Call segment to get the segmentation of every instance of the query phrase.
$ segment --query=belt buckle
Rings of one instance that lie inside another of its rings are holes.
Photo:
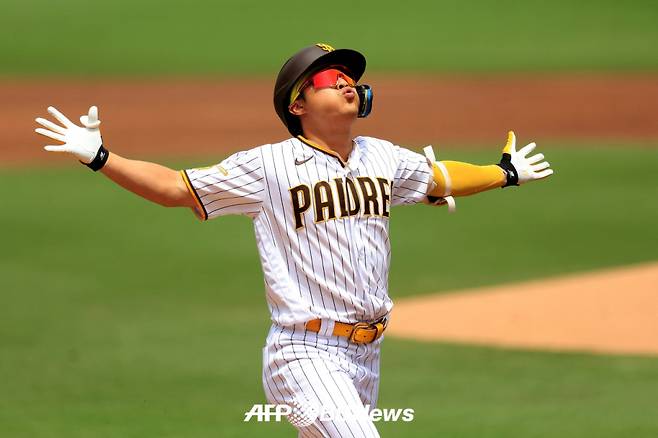
[[[366,343],[368,342],[364,341],[356,340],[355,337],[357,330],[362,329],[370,328],[372,326],[368,323],[364,322],[358,322],[353,325],[353,328],[348,338],[350,342],[356,343],[359,344]]]

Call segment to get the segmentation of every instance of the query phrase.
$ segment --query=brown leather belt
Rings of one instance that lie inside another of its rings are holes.
[[[359,344],[363,344],[372,343],[382,335],[387,325],[388,320],[384,318],[372,323],[362,322],[351,324],[336,322],[334,324],[333,335],[345,337],[350,341]],[[320,332],[322,319],[314,319],[305,323],[306,329],[316,333]]]

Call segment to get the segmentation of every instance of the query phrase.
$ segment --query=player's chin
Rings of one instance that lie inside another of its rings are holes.
[[[356,119],[358,114],[358,107],[355,107],[347,105],[343,105],[338,108],[335,108],[331,111],[326,114],[328,118],[349,120],[353,118]]]
[[[343,102],[337,102],[333,105],[331,107],[327,107],[324,113],[326,118],[331,119],[338,119],[345,120],[356,119],[358,114],[358,99],[357,101],[351,102],[341,101]]]
[[[346,120],[353,121],[357,119],[358,112],[359,111],[354,109],[348,108],[344,110],[337,114],[341,119]]]
[[[354,99],[354,100],[346,102],[342,109],[342,112],[347,115],[353,115],[355,118],[358,114],[358,110],[359,106],[358,103],[358,99]]]

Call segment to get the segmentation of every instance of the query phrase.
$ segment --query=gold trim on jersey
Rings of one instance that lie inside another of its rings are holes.
[[[181,170],[180,173],[185,183],[188,190],[192,196],[195,202],[196,206],[193,210],[198,218],[205,222],[208,218],[208,215],[196,191],[193,187],[185,170]]]
[[[329,148],[320,145],[306,138],[301,135],[298,135],[297,138],[304,143],[309,146],[320,151],[332,156],[338,159],[342,166],[345,167],[347,164],[339,154],[333,150]]]

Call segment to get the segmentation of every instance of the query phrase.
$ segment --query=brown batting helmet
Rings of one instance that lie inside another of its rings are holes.
[[[290,98],[291,92],[297,81],[308,73],[327,67],[336,65],[344,67],[352,79],[358,81],[364,73],[366,65],[366,59],[361,53],[350,49],[335,49],[329,45],[319,43],[302,49],[285,62],[278,75],[274,89],[274,106],[277,114],[292,135],[296,136],[302,134],[301,124],[299,118],[289,112]]]

